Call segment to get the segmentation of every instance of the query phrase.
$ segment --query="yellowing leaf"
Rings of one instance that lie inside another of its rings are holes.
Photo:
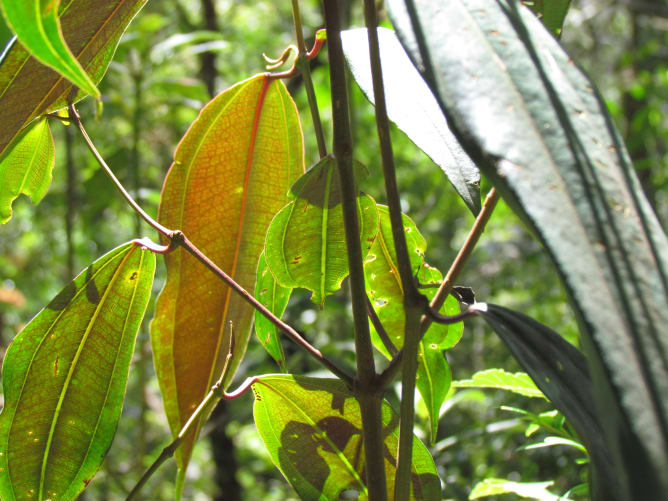
[[[12,141],[33,118],[65,106],[72,87],[71,83],[30,55],[24,46],[17,39],[0,60],[0,108],[3,112],[3,119],[0,125],[0,155],[2,155]],[[146,2],[146,0],[61,0],[59,12],[62,34],[72,52],[95,84],[101,80],[112,58],[121,35],[136,14]],[[4,0],[11,4],[21,4],[25,1]],[[77,100],[85,96],[85,91],[77,94]]]
[[[25,129],[0,158],[0,223],[5,223],[11,219],[12,213],[12,202],[22,193],[30,196],[35,205],[43,198],[51,182],[52,176],[52,171],[55,161],[55,152],[53,138],[46,119],[40,119]]]
[[[333,379],[321,379],[282,375],[261,376],[253,386],[255,395],[254,414],[256,425],[273,461],[304,501],[337,501],[343,491],[357,491],[359,501],[368,499],[364,469],[365,458],[362,434],[362,422],[359,404],[352,394],[341,381]],[[411,500],[441,500],[440,483],[433,460],[425,446],[415,437],[413,444],[413,461],[411,481]],[[384,402],[382,410],[385,467],[388,492],[393,492],[396,473],[396,453],[398,444],[399,416]]]
[[[168,227],[183,230],[190,240],[246,290],[254,290],[258,260],[264,246],[264,237],[272,217],[285,203],[288,189],[304,170],[303,142],[297,110],[284,85],[259,74],[228,89],[205,106],[178,146],[173,164],[164,183],[159,215],[160,222]],[[151,330],[156,370],[169,423],[174,435],[178,432],[219,376],[229,349],[230,333],[234,332],[234,351],[225,385],[229,383],[245,352],[253,316],[252,308],[200,263],[184,251],[180,249],[166,255],[167,281],[159,297]],[[177,490],[182,488],[186,468],[202,420],[176,452],[179,471]]]
[[[132,241],[119,247],[93,263],[57,295],[25,328],[10,345],[3,366],[5,405],[0,416],[0,496],[3,501],[56,499],[62,501],[75,499],[97,471],[112,441],[121,412],[130,363],[138,329],[144,315],[150,295],[155,267],[154,255]]]
[[[313,291],[312,301],[322,307],[326,296],[340,289],[342,281],[349,273],[340,184],[333,157],[327,156],[299,179],[290,190],[295,199],[283,208],[273,220],[267,233],[265,253],[268,265],[277,281],[285,287],[302,287]],[[378,230],[378,215],[373,198],[360,193],[357,198],[363,255],[368,252]]]

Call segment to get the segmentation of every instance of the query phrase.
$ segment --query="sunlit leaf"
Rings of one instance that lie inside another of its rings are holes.
[[[478,169],[459,144],[450,130],[444,115],[431,91],[406,54],[393,31],[386,28],[378,28],[378,34],[388,117],[421,149],[441,168],[471,211],[476,215],[480,210],[480,174]],[[366,28],[343,31],[341,35],[344,52],[354,78],[368,99],[373,103],[374,97]]]
[[[21,133],[4,154],[0,156],[0,223],[5,223],[11,219],[12,213],[12,203],[22,193],[31,197],[32,202],[36,204],[43,198],[47,191],[52,179],[52,171],[55,161],[55,152],[53,138],[46,119],[40,119],[29,126]]]
[[[586,454],[587,452],[585,447],[581,444],[573,440],[558,436],[546,436],[542,441],[525,445],[519,447],[518,450],[528,450],[549,447],[561,445],[572,447]]]
[[[272,217],[286,202],[288,189],[304,170],[302,133],[296,108],[282,82],[258,75],[236,85],[222,93],[205,106],[178,146],[173,164],[165,180],[159,212],[159,221],[168,227],[181,229],[205,254],[246,290],[254,290],[258,261],[264,246],[264,238]],[[151,330],[156,369],[171,430],[177,433],[219,376],[228,351],[232,331],[234,335],[234,349],[225,386],[229,383],[245,352],[253,317],[253,309],[205,267],[181,248],[165,256],[168,280],[159,297]],[[182,488],[187,465],[203,418],[176,453],[179,468],[177,492]]]
[[[343,491],[359,492],[359,499],[367,499],[364,469],[365,459],[362,435],[362,422],[359,403],[340,380],[277,375],[259,377],[253,388],[255,394],[254,415],[257,428],[274,462],[303,500],[336,501]],[[413,466],[411,482],[411,500],[441,500],[440,484],[433,460],[425,446],[415,437],[413,444]],[[382,410],[385,467],[388,492],[394,492],[399,416],[385,403]]]
[[[284,287],[277,283],[266,264],[264,253],[261,253],[258,264],[257,277],[255,289],[255,297],[274,314],[280,318],[285,310],[292,291],[292,289]],[[255,331],[259,341],[262,345],[278,364],[281,369],[284,370],[285,361],[285,357],[279,337],[276,326],[263,315],[257,311],[255,313]]]
[[[73,500],[84,489],[99,467],[112,441],[121,411],[135,339],[149,300],[155,267],[155,256],[135,242],[118,247],[93,263],[57,295],[24,329],[14,340],[7,351],[2,370],[6,404],[0,415],[0,496],[3,501],[34,499]]]
[[[423,339],[418,348],[418,366],[416,384],[419,392],[424,401],[428,414],[430,425],[430,432],[431,444],[435,443],[438,429],[438,425],[441,407],[447,396],[451,386],[452,376],[450,367],[441,348],[437,344],[427,342]]]
[[[23,128],[35,117],[65,106],[73,85],[53,70],[38,61],[17,40],[0,60],[0,108],[3,112],[3,119],[0,125],[0,156]],[[62,33],[71,51],[95,84],[102,78],[112,58],[121,35],[135,15],[147,0],[109,0],[102,2],[91,0],[61,0],[59,11]],[[4,0],[12,4],[23,4],[23,1]],[[86,92],[80,91],[77,100],[85,96]]]
[[[324,158],[297,181],[290,191],[294,199],[277,214],[267,232],[265,251],[267,263],[277,281],[285,287],[302,287],[312,291],[312,301],[322,307],[326,296],[340,289],[341,283],[349,272],[340,183],[334,159],[330,156]],[[369,251],[378,230],[378,215],[375,202],[370,196],[360,193],[357,198],[363,256]]]
[[[508,480],[496,478],[488,478],[476,484],[469,495],[469,500],[479,499],[484,497],[493,496],[509,493],[515,494],[523,498],[529,498],[541,501],[559,501],[560,497],[550,492],[547,488],[551,486],[555,483],[551,481],[545,482],[516,482]]]
[[[69,49],[61,31],[58,11],[61,0],[0,0],[0,6],[7,22],[23,46],[37,59],[42,63],[52,68],[82,90],[96,97],[101,96],[94,83]]]
[[[487,369],[474,374],[471,379],[454,381],[452,385],[457,388],[481,388],[500,389],[513,392],[527,397],[542,398],[546,398],[544,394],[538,389],[528,374],[522,372],[510,373],[502,369]]]
[[[455,0],[443,3],[426,0],[389,1],[399,35],[409,48],[409,54],[419,62],[454,131],[472,157],[510,205],[537,235],[552,257],[565,284],[581,328],[583,345],[596,387],[593,393],[616,473],[605,485],[622,484],[614,493],[621,499],[659,499],[668,491],[668,393],[668,336],[664,335],[668,324],[668,238],[644,195],[622,141],[596,88],[562,49],[552,35],[519,1]]]

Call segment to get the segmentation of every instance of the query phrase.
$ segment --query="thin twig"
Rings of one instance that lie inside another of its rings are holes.
[[[370,501],[387,501],[387,495],[384,450],[384,441],[381,414],[381,396],[375,384],[376,375],[372,344],[366,310],[366,297],[357,202],[358,191],[353,174],[353,147],[350,127],[349,106],[344,58],[340,33],[341,29],[339,0],[323,0],[327,33],[333,125],[333,148],[340,180],[350,279],[350,287],[353,312],[357,370],[357,381],[356,394],[361,410],[365,456],[366,483]]]
[[[219,378],[183,426],[176,438],[162,450],[161,454],[156,459],[144,473],[127,497],[126,501],[132,500],[146,483],[162,464],[172,457],[185,438],[194,426],[198,423],[200,416],[206,412],[214,402],[221,398],[227,400],[231,400],[237,398],[243,394],[257,381],[257,377],[251,377],[246,379],[237,390],[229,393],[224,391],[223,382],[227,374],[230,359],[232,355],[234,337],[232,337],[232,342]]]
[[[450,293],[454,284],[469,258],[481,236],[491,216],[499,198],[497,191],[493,187],[488,193],[481,209],[465,241],[430,304],[432,311],[439,311],[447,297]],[[393,381],[402,365],[404,352],[401,350],[379,377],[380,384],[385,388]],[[425,315],[421,321],[421,332],[423,337],[433,320],[430,316]]]
[[[214,263],[191,242],[181,231],[168,229],[149,216],[134,200],[113,173],[96,148],[86,131],[75,108],[70,105],[70,120],[76,123],[89,148],[114,184],[134,210],[136,210],[147,223],[169,239],[170,244],[166,246],[160,246],[147,239],[139,240],[140,244],[155,252],[162,253],[170,252],[177,246],[181,246],[221,279],[245,300],[266,317],[293,341],[311,355],[334,374],[344,381],[349,387],[353,388],[353,378],[309,343],[293,328],[276,316]]]

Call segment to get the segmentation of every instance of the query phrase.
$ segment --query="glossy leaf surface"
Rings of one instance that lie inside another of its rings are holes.
[[[82,491],[98,469],[112,441],[121,412],[130,363],[137,333],[149,300],[155,268],[155,257],[151,252],[132,242],[118,247],[93,263],[57,295],[24,329],[10,345],[3,366],[5,405],[0,416],[0,497],[5,501],[40,499],[72,500]]]
[[[0,156],[23,128],[35,117],[66,106],[72,85],[57,73],[39,62],[17,40],[0,60],[0,107],[3,111],[3,120],[0,126]],[[91,0],[61,0],[59,12],[62,33],[71,51],[95,83],[101,80],[114,53],[120,37],[132,19],[147,0],[110,0],[102,2]],[[82,98],[86,93],[80,92],[76,99]],[[11,3],[23,3],[7,0]]]
[[[274,278],[266,263],[267,262],[262,252],[258,264],[257,277],[255,289],[255,297],[274,314],[280,318],[283,314],[287,306],[292,290],[292,289],[281,286]],[[261,344],[278,364],[284,372],[285,357],[279,337],[276,326],[263,315],[259,312],[255,310],[255,332]]]
[[[288,189],[304,170],[302,133],[295,105],[281,82],[258,75],[236,85],[222,93],[205,106],[178,146],[173,164],[165,180],[159,212],[159,221],[167,227],[181,229],[195,245],[247,291],[254,291],[258,261],[264,246],[264,238],[272,217],[286,202]],[[253,318],[253,309],[201,263],[180,248],[166,256],[167,282],[159,297],[151,330],[155,364],[169,423],[173,433],[177,433],[219,376],[229,349],[230,333],[234,332],[234,351],[225,385],[229,383],[245,351]],[[177,452],[180,488],[199,427],[191,433]]]
[[[625,149],[603,102],[591,81],[579,69],[532,13],[515,1],[457,0],[444,3],[419,0],[406,2],[417,8],[410,17],[394,6],[403,2],[392,1],[396,27],[412,49],[419,48],[418,59],[457,136],[506,200],[543,242],[560,271],[581,326],[582,342],[596,386],[594,394],[612,459],[616,461],[622,499],[659,498],[668,490],[668,372],[668,336],[664,335],[668,324],[668,239],[643,193]]]
[[[94,83],[69,49],[61,31],[58,11],[61,0],[0,0],[0,6],[10,27],[24,47],[39,61],[53,69],[83,91],[96,97],[100,94]]]
[[[523,396],[534,398],[546,398],[544,394],[538,389],[533,381],[527,373],[522,372],[510,373],[502,369],[488,369],[474,373],[471,379],[454,381],[452,386],[458,388],[476,388],[499,389],[513,392]]]
[[[589,451],[600,478],[595,480],[603,491],[607,491],[606,498],[611,500],[618,499],[618,481],[607,444],[604,439],[602,423],[595,405],[594,388],[587,366],[587,361],[582,353],[551,329],[523,314],[495,305],[487,304],[485,308],[480,308],[480,314],[490,325],[507,346],[523,368],[531,377],[537,386],[559,411],[568,419]]]
[[[476,214],[481,210],[480,191],[480,172],[459,144],[449,128],[445,117],[431,91],[406,54],[393,31],[386,28],[378,28],[378,34],[385,92],[389,118],[421,149],[441,168],[471,211]],[[368,99],[374,104],[374,97],[366,28],[343,31],[341,35],[345,56],[356,81]]]
[[[46,119],[40,119],[25,129],[11,146],[0,158],[0,223],[7,223],[12,217],[12,202],[21,194],[29,195],[33,203],[38,204],[46,193],[51,182],[53,167],[55,163],[55,149],[52,135]]]
[[[267,233],[265,251],[267,262],[276,280],[285,287],[302,287],[312,291],[312,301],[322,307],[326,296],[340,289],[342,281],[349,273],[340,183],[335,160],[330,156],[324,158],[297,181],[290,191],[294,199],[275,216]],[[378,215],[375,202],[370,196],[360,193],[357,200],[363,256],[369,251],[378,230]]]
[[[255,394],[254,415],[257,428],[274,462],[303,500],[333,501],[340,499],[341,491],[357,491],[360,499],[367,499],[364,469],[365,458],[362,436],[362,420],[358,402],[340,380],[277,375],[259,377],[253,388]],[[413,447],[413,466],[411,482],[411,500],[441,500],[440,484],[433,460],[425,446],[415,437]],[[399,416],[385,403],[382,407],[383,434],[385,438],[384,456],[388,492],[393,492],[396,468]]]

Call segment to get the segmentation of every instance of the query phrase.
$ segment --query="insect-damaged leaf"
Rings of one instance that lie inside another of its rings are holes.
[[[281,286],[274,278],[266,263],[267,262],[262,252],[258,264],[257,277],[255,291],[255,297],[274,314],[280,318],[284,312],[290,297],[292,289]],[[255,331],[259,341],[262,345],[278,364],[282,371],[284,371],[285,357],[276,326],[261,313],[255,310]]]
[[[368,498],[364,472],[365,458],[362,436],[362,422],[359,404],[352,394],[340,380],[281,375],[260,376],[252,386],[255,394],[254,415],[257,428],[275,464],[304,501],[336,501],[343,491],[358,492],[360,500]],[[441,500],[440,483],[432,458],[424,445],[415,437],[413,444],[413,463],[411,481],[411,500]],[[393,492],[396,472],[396,452],[398,444],[399,416],[384,402],[382,410],[385,467],[388,492]]]
[[[0,415],[0,496],[3,501],[57,499],[62,501],[75,499],[97,471],[111,443],[121,411],[135,339],[150,296],[155,266],[155,256],[133,241],[115,249],[93,263],[60,292],[24,329],[14,340],[7,351],[2,370],[6,404]]]
[[[441,168],[471,211],[476,214],[481,210],[480,193],[480,174],[478,169],[459,144],[449,128],[446,120],[433,94],[406,54],[393,31],[386,28],[378,28],[378,35],[382,65],[383,79],[389,118],[421,149]],[[355,80],[369,100],[374,103],[374,97],[366,28],[343,31],[341,35],[345,56]]]
[[[312,291],[312,301],[322,307],[326,296],[340,289],[342,281],[349,273],[340,183],[334,158],[328,155],[302,176],[289,191],[295,199],[285,206],[274,218],[266,236],[265,253],[268,265],[277,281],[285,287],[302,287]],[[378,230],[378,215],[375,202],[370,196],[359,193],[357,199],[363,256],[368,252]]]
[[[37,59],[42,63],[52,68],[86,93],[99,97],[100,94],[94,83],[69,49],[62,33],[58,13],[60,0],[0,0],[0,7],[10,27],[24,47]]]
[[[281,81],[258,75],[236,85],[222,93],[205,106],[178,146],[173,164],[165,180],[159,212],[159,221],[167,227],[181,229],[195,245],[246,290],[254,290],[258,260],[264,246],[264,238],[272,217],[285,203],[288,189],[304,170],[302,133],[295,105]],[[229,348],[230,332],[234,332],[234,350],[224,385],[229,383],[245,351],[253,317],[253,309],[197,260],[181,249],[166,255],[167,281],[159,297],[151,330],[156,369],[171,430],[176,435],[219,376]],[[182,488],[185,470],[204,415],[176,453],[179,468],[178,491]]]
[[[454,131],[483,172],[545,245],[563,278],[582,330],[582,342],[595,386],[594,394],[610,453],[617,466],[620,499],[660,499],[668,492],[668,359],[668,239],[644,195],[617,130],[592,82],[583,74],[534,15],[514,0],[455,0],[442,3],[425,0],[393,1],[389,3],[401,39],[407,41],[410,56],[421,62],[426,81],[431,85]]]
[[[0,156],[23,128],[35,117],[66,106],[72,85],[57,73],[34,59],[19,41],[15,41],[0,61],[0,108],[3,112],[3,119],[0,125]],[[110,0],[102,2],[94,0],[61,0],[59,9],[60,21],[63,35],[71,51],[95,83],[101,80],[114,53],[120,37],[134,16],[147,0]],[[81,91],[76,98],[80,99],[86,95]],[[6,0],[10,3],[23,3]]]
[[[53,138],[46,119],[40,119],[24,129],[11,146],[0,158],[0,223],[5,223],[11,219],[12,213],[12,203],[22,193],[30,196],[34,204],[38,203],[44,196],[52,180],[52,171],[55,161],[55,152]]]
[[[380,221],[378,234],[364,262],[365,282],[369,299],[394,348],[399,350],[403,345],[405,318],[405,311],[403,305],[403,288],[399,274],[388,207],[378,204]],[[417,387],[427,406],[433,439],[436,435],[440,408],[447,395],[451,380],[451,372],[442,351],[455,345],[463,334],[463,323],[447,325],[433,323],[426,332],[418,350],[419,363],[417,377]],[[424,294],[432,300],[442,279],[440,271],[428,265],[424,259],[426,247],[426,242],[411,219],[407,215],[402,215],[407,245],[413,273],[415,274]],[[449,295],[440,311],[447,316],[460,313],[458,301]],[[372,324],[372,340],[377,349],[389,358],[390,351]]]

